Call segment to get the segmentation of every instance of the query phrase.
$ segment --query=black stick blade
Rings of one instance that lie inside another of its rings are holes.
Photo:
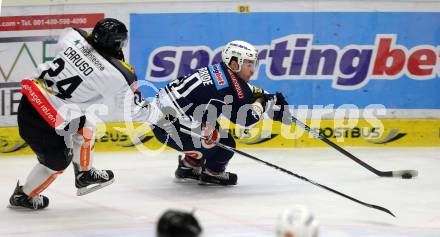
[[[376,205],[370,204],[370,207],[375,209],[380,210],[389,214],[393,216],[394,217],[396,217],[391,211],[383,207]]]

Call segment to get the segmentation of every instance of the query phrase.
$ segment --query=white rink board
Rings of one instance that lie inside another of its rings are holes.
[[[206,237],[235,236],[275,236],[274,231],[277,215],[288,206],[302,204],[307,206],[321,223],[321,237],[440,237],[440,197],[438,167],[439,148],[415,149],[394,149],[348,148],[348,150],[366,162],[381,170],[417,169],[420,177],[410,180],[391,178],[380,178],[332,149],[318,149],[260,150],[245,150],[249,153],[366,202],[383,206],[395,212],[397,219],[382,212],[359,205],[334,194],[244,157],[234,157],[229,167],[230,171],[237,172],[239,179],[236,187],[211,187],[173,182],[173,176],[177,163],[177,153],[165,152],[156,157],[147,157],[139,153],[97,153],[95,159],[96,167],[114,169],[116,177],[115,184],[83,197],[76,197],[71,167],[53,183],[45,193],[51,199],[49,208],[42,211],[17,211],[7,208],[8,201],[18,177],[23,180],[37,160],[28,156],[0,159],[2,170],[0,174],[0,236],[28,237],[83,236],[92,237],[103,236],[154,236],[155,222],[162,212],[169,208],[196,209],[196,215],[204,228]]]

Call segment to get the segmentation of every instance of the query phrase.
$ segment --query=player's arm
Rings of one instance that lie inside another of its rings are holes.
[[[135,121],[145,121],[147,114],[147,110],[146,108],[148,104],[142,97],[138,87],[137,78],[133,68],[127,62],[112,57],[110,60],[112,64],[119,72],[112,74],[110,72],[108,77],[101,79],[106,81],[97,82],[95,88],[108,102],[110,108],[116,108],[124,113],[124,120]]]
[[[258,112],[261,112],[260,117],[261,118],[263,113],[267,113],[270,118],[274,120],[288,123],[287,120],[291,121],[291,114],[289,109],[289,105],[283,94],[279,92],[272,94],[264,90],[253,85],[249,85],[253,94],[253,100],[254,100],[253,104]],[[262,113],[261,111],[262,108]]]

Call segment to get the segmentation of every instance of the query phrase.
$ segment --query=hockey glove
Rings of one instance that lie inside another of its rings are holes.
[[[273,115],[272,119],[275,121],[279,121],[284,123],[288,125],[291,124],[292,120],[292,115],[289,109],[289,107],[288,103],[282,93],[278,92],[276,94],[272,95],[268,95],[269,97],[268,109],[269,115]]]
[[[208,123],[207,124],[203,124],[202,123],[201,134],[205,139],[204,138],[201,142],[203,147],[208,149],[213,147],[217,144],[214,143],[218,142],[220,137],[217,129],[213,126]]]
[[[253,98],[254,101],[259,98],[264,98],[265,95],[264,90],[255,86],[252,86],[252,90]]]

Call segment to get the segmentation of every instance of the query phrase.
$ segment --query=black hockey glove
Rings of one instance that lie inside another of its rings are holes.
[[[291,124],[292,120],[292,115],[289,109],[289,107],[288,103],[282,93],[278,92],[275,94],[271,94],[267,95],[265,100],[267,104],[264,108],[269,107],[266,109],[269,115],[270,116],[271,116],[274,121],[278,121],[282,122],[287,125]]]

